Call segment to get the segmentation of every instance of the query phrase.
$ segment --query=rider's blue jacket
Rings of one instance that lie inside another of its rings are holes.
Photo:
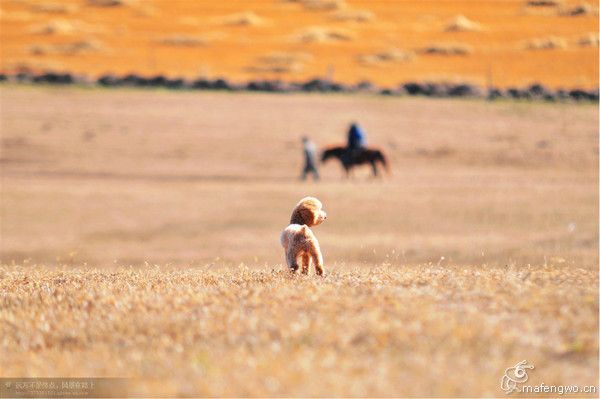
[[[348,148],[360,148],[365,146],[366,142],[365,135],[361,128],[354,122],[350,127],[348,134]]]

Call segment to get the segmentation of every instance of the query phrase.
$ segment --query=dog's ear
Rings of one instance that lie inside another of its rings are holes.
[[[295,224],[311,226],[314,224],[315,214],[312,210],[301,205],[298,205],[294,210],[291,217],[290,224]]]
[[[304,222],[304,224],[310,227],[316,224],[317,218],[317,213],[314,209],[310,208],[305,208],[300,211],[302,215]]]
[[[315,198],[310,197],[306,197],[299,202],[294,209],[291,217],[290,224],[298,224],[303,225],[312,226],[316,224],[318,219],[318,213],[321,207],[321,203]]]

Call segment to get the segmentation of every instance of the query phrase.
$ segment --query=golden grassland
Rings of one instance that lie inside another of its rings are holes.
[[[2,266],[0,270],[2,353],[0,361],[3,376],[91,376],[132,377],[128,394],[170,396],[502,396],[499,384],[504,369],[525,358],[536,367],[530,373],[530,383],[596,385],[598,373],[598,326],[597,272],[567,265],[490,267],[427,265],[407,267],[395,263],[372,268],[334,268],[323,278],[294,276],[280,270],[252,270],[245,267],[216,271],[203,267],[172,270],[159,267],[109,270],[35,266]]]
[[[598,1],[562,0],[540,6],[529,0],[479,1],[413,1],[257,0],[245,1],[123,0],[107,1],[73,0],[1,0],[0,5],[0,68],[9,71],[24,67],[36,70],[52,69],[95,75],[111,72],[214,77],[222,76],[235,80],[264,79],[305,80],[316,76],[333,78],[350,84],[365,79],[381,85],[394,85],[412,80],[467,82],[481,85],[520,86],[538,82],[551,86],[593,88],[598,85]],[[462,50],[458,52],[439,50],[432,54],[426,48]],[[381,58],[381,54],[402,55]]]
[[[1,133],[0,376],[130,376],[132,395],[344,396],[503,396],[499,383],[505,369],[526,358],[536,368],[529,373],[531,383],[589,385],[598,384],[598,109],[595,105],[518,103],[336,95],[220,93],[0,86]],[[342,142],[349,120],[357,119],[367,131],[370,145],[381,147],[390,158],[392,174],[372,180],[364,168],[350,180],[343,179],[339,164],[320,165],[321,182],[298,182],[302,159],[300,137],[308,133],[320,148]],[[292,206],[305,194],[321,198],[329,219],[314,229],[324,253],[326,277],[287,275],[278,236],[287,223]]]

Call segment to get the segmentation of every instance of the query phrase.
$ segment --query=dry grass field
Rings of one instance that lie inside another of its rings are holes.
[[[365,79],[381,85],[395,85],[409,81],[455,81],[486,85],[491,78],[493,84],[503,87],[511,85],[522,86],[537,82],[554,87],[579,87],[590,89],[598,86],[598,0],[479,0],[475,1],[421,0],[243,0],[221,1],[203,0],[0,0],[0,70],[10,71],[20,68],[62,70],[95,76],[104,73],[130,73],[179,75],[189,77],[224,77],[234,80],[263,79],[304,80],[318,76],[328,76],[345,83],[353,83]]]
[[[0,269],[2,297],[2,376],[135,376],[128,394],[172,396],[504,396],[498,383],[506,368],[525,358],[536,366],[530,374],[530,383],[597,385],[598,315],[597,272],[573,266],[508,266],[504,267],[423,265],[415,268],[393,263],[374,268],[338,267],[323,278],[291,277],[283,271],[253,270],[243,267],[220,271],[201,266],[170,271],[160,267],[112,270],[6,266]]]
[[[335,95],[292,95],[4,86],[0,86],[1,154],[0,376],[119,376],[132,378],[131,395],[289,396],[504,396],[499,383],[505,369],[526,358],[536,368],[529,373],[531,384],[598,385],[598,106]],[[342,142],[348,122],[357,119],[367,131],[369,143],[387,151],[393,173],[375,180],[365,168],[346,181],[338,164],[321,165],[321,182],[299,182],[301,158],[300,136],[308,133],[320,147]],[[287,223],[292,206],[305,194],[322,199],[329,220],[314,229],[324,253],[326,277],[287,275],[278,236]]]

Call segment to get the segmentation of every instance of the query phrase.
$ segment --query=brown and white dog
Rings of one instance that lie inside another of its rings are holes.
[[[311,261],[315,267],[316,275],[323,275],[323,257],[317,240],[310,227],[321,224],[327,217],[326,212],[322,210],[322,205],[320,201],[313,197],[305,197],[296,205],[292,213],[289,226],[285,228],[281,234],[280,240],[285,251],[286,261],[288,266],[292,272],[296,272],[299,267],[298,261],[301,259],[302,267],[302,273],[307,275]]]

